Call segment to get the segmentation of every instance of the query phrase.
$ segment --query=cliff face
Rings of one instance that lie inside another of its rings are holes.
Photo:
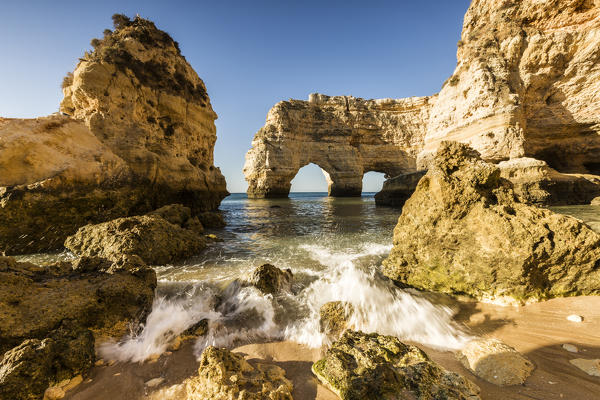
[[[425,138],[425,148],[420,157],[420,164],[426,165],[428,157],[442,140],[456,140],[467,143],[479,151],[486,160],[496,161],[525,156],[541,159],[560,172],[600,173],[600,51],[600,2],[592,0],[551,0],[547,1],[523,0],[506,0],[500,1],[474,0],[466,14],[457,53],[458,63],[454,73],[444,85],[432,110]]]
[[[291,181],[302,166],[313,163],[322,168],[329,184],[329,195],[361,195],[363,173],[377,171],[392,176],[416,170],[416,154],[422,148],[425,125],[433,99],[429,97],[420,97],[397,100],[393,99],[367,100],[346,96],[331,97],[313,93],[308,101],[294,100],[280,102],[269,111],[265,126],[258,131],[252,143],[252,149],[247,153],[244,173],[249,184],[248,193],[250,197],[275,197],[288,195]]]
[[[64,239],[83,225],[146,212],[167,204],[180,203],[190,207],[194,213],[215,209],[227,193],[224,178],[213,164],[213,149],[216,139],[215,118],[204,84],[179,51],[177,43],[167,34],[157,29],[152,22],[137,17],[134,21],[120,19],[114,32],[106,30],[103,40],[93,39],[95,50],[81,59],[73,74],[69,74],[63,83],[64,98],[60,110],[69,116],[56,115],[30,120],[0,119],[0,221],[0,250],[10,254],[44,251],[61,247]]]

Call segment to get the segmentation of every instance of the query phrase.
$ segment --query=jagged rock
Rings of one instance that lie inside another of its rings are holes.
[[[574,0],[504,0],[500,6],[495,0],[473,1],[465,16],[461,38],[458,44],[457,65],[453,74],[443,86],[431,110],[419,164],[424,165],[443,140],[455,140],[467,143],[479,152],[486,161],[497,161],[518,157],[531,157],[545,161],[553,168],[563,173],[572,172],[600,174],[600,101],[600,48],[597,47],[600,9],[594,1]]]
[[[323,304],[320,309],[320,330],[330,336],[338,339],[344,331],[348,328],[348,320],[353,313],[354,309],[351,303],[339,301],[334,301]]]
[[[36,339],[27,339],[13,349],[7,351],[0,362],[0,397],[4,399],[12,399],[16,400],[27,399],[40,399],[48,386],[61,381],[86,372],[92,367],[95,355],[93,334],[89,330],[79,327],[75,324],[67,321],[62,324],[59,329],[50,332],[49,337],[42,340]]]
[[[503,298],[509,301],[517,301],[586,294],[600,294],[600,236],[580,220],[521,203],[516,199],[509,182],[500,177],[500,169],[481,160],[479,154],[466,145],[455,142],[443,142],[427,174],[421,179],[414,194],[405,204],[394,232],[394,246],[388,259],[384,261],[383,273],[395,281],[421,289],[454,294],[465,294],[480,298]]]
[[[223,348],[217,348],[210,346],[203,351],[200,360],[200,364],[197,376],[189,378],[185,381],[188,400],[203,400],[207,399],[230,400],[292,400],[292,393],[293,385],[285,376],[285,371],[279,367],[271,364],[257,362],[252,364],[245,360],[243,356]]]
[[[513,189],[520,201],[524,203],[549,206],[550,205],[588,204],[592,199],[600,194],[600,177],[594,175],[578,174],[562,174],[549,167],[545,161],[528,158],[518,158],[502,162],[497,165],[501,171],[501,177],[509,180],[513,185]]]
[[[375,201],[378,206],[402,207],[406,201],[414,192],[420,179],[425,175],[426,171],[419,171],[401,175],[391,178],[385,180],[381,191],[375,195]]]
[[[523,384],[533,371],[535,367],[532,362],[526,358],[513,348],[496,339],[477,339],[468,343],[457,353],[457,357],[463,365],[477,376],[491,383],[498,385],[518,385]]]
[[[248,185],[248,197],[287,197],[292,180],[300,168],[310,163],[316,164],[323,170],[329,185],[329,194],[333,196],[357,196],[361,195],[363,174],[369,171],[377,171],[392,176],[415,171],[416,155],[420,149],[430,106],[430,97],[418,97],[398,100],[392,99],[366,100],[349,96],[331,97],[313,93],[308,101],[294,100],[280,102],[269,111],[265,126],[258,131],[254,138],[251,150],[247,153],[244,171]]]
[[[319,380],[333,391],[343,400],[358,399],[378,399],[397,398],[451,400],[478,400],[479,388],[470,381],[455,373],[447,371],[433,361],[421,350],[415,346],[405,344],[395,337],[351,331],[346,331],[339,341],[335,342],[322,359],[313,364],[312,370]]]
[[[226,225],[225,221],[221,213],[217,212],[211,212],[207,211],[207,212],[198,213],[198,217],[203,226],[207,228],[221,228]]]
[[[147,215],[116,219],[105,223],[81,227],[74,235],[68,237],[65,242],[65,247],[78,255],[103,257],[112,260],[117,260],[124,255],[137,255],[146,263],[155,265],[168,263],[197,254],[206,247],[206,240],[200,233],[204,230],[197,218],[189,218],[189,208],[167,206]],[[162,218],[163,214],[173,222],[181,222],[181,227]],[[193,228],[187,230],[184,226]]]
[[[265,294],[274,294],[283,291],[291,291],[292,281],[293,275],[290,269],[282,270],[270,264],[264,264],[255,269],[249,282]]]
[[[29,263],[16,262],[12,257],[0,257],[0,354],[28,339],[45,339],[65,320],[74,320],[82,327],[94,329],[97,333],[115,336],[128,332],[127,325],[130,321],[142,320],[151,309],[156,283],[156,273],[137,257],[128,256],[114,262],[84,257],[76,262],[73,270],[71,263],[63,263],[42,267]]]
[[[191,208],[193,214],[216,209],[227,193],[223,176],[213,165],[213,149],[216,139],[215,114],[212,108],[203,82],[181,54],[177,44],[168,34],[156,28],[152,22],[138,17],[132,21],[119,23],[117,29],[94,43],[95,51],[84,56],[63,84],[64,97],[60,109],[69,116],[58,115],[28,120],[0,119],[0,221],[0,250],[10,254],[44,251],[61,247],[66,237],[87,223],[96,223],[150,211],[166,204],[179,203]]]
[[[194,231],[198,233],[204,233],[204,228],[197,216],[192,217],[191,209],[180,204],[172,204],[160,208],[147,214],[150,216],[157,215],[174,225]]]

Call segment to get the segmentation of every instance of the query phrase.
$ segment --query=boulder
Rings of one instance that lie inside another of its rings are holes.
[[[501,177],[499,168],[482,160],[477,152],[466,145],[455,142],[443,142],[440,147],[429,171],[420,181],[414,194],[405,204],[394,232],[394,246],[389,257],[383,262],[383,273],[401,285],[406,285],[421,289],[452,294],[465,294],[481,299],[495,299],[517,302],[563,296],[600,294],[600,236],[580,220],[522,203],[516,197],[509,182]]]
[[[292,400],[292,393],[293,385],[285,376],[285,371],[281,368],[271,364],[256,362],[251,363],[245,360],[241,354],[233,353],[226,349],[209,346],[203,352],[200,358],[200,364],[197,375],[187,379],[185,383],[187,394],[186,400],[203,400],[207,399],[234,400],[242,399],[247,400]]]
[[[344,331],[348,328],[348,320],[353,313],[354,309],[351,303],[339,301],[334,301],[323,304],[320,309],[320,331],[331,337],[339,338]]]
[[[250,279],[250,283],[256,287],[265,294],[275,294],[284,291],[290,292],[292,287],[292,281],[293,275],[290,269],[282,270],[270,264],[264,264],[255,269]]]
[[[87,372],[93,365],[95,355],[93,334],[90,330],[82,328],[70,321],[65,321],[58,329],[49,333],[49,337],[42,340],[36,339],[27,339],[14,348],[7,351],[0,362],[0,398],[18,400],[41,399],[48,386]]]
[[[0,257],[0,354],[20,344],[27,339],[43,339],[51,337],[50,332],[56,331],[66,319],[75,321],[79,327],[94,329],[97,334],[114,336],[121,335],[129,331],[128,326],[129,322],[142,321],[151,309],[156,285],[155,271],[148,267],[136,256],[125,256],[116,262],[93,258],[84,257],[73,263],[65,262],[43,267],[29,263],[19,262],[10,257]],[[76,365],[79,361],[75,359],[71,362]]]
[[[400,208],[403,206],[406,201],[414,192],[420,179],[425,175],[426,171],[419,171],[411,173],[405,174],[390,178],[385,180],[381,191],[375,195],[375,201],[377,206],[388,206]]]
[[[343,400],[364,399],[384,399],[391,398],[455,400],[479,400],[479,388],[470,381],[455,373],[447,371],[433,361],[421,350],[415,346],[403,344],[397,337],[363,333],[349,330],[327,350],[324,358],[313,364],[312,370],[319,380]]]
[[[65,246],[75,254],[87,256],[97,256],[112,260],[117,260],[124,255],[137,255],[146,263],[155,265],[168,263],[198,254],[206,245],[206,240],[202,234],[203,228],[198,219],[190,217],[190,209],[182,206],[167,206],[147,215],[122,218],[99,224],[82,226],[74,235],[68,237],[65,242]],[[163,213],[168,220],[162,217]]]
[[[496,339],[477,339],[468,343],[457,353],[457,357],[464,366],[477,376],[491,383],[502,386],[509,385],[522,385],[535,369],[534,364],[513,348]]]
[[[63,82],[63,99],[59,109],[64,113],[36,119],[0,119],[0,221],[0,253],[17,254],[47,251],[60,248],[66,237],[73,234],[81,226],[144,213],[168,204],[180,203],[190,208],[194,214],[217,209],[220,202],[227,194],[224,177],[214,165],[213,151],[216,138],[215,115],[204,84],[181,53],[177,43],[166,33],[160,30],[150,21],[137,17],[133,20],[120,16],[113,32],[107,29],[104,37],[93,41],[94,50],[81,58],[73,73],[68,75]]]
[[[549,167],[545,161],[524,157],[501,162],[497,165],[501,171],[501,176],[512,183],[514,191],[520,202],[545,206],[557,205],[588,204],[592,199],[600,194],[600,176],[585,174],[568,174],[560,173]]]

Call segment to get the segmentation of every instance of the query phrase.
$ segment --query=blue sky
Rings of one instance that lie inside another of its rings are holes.
[[[306,99],[311,92],[368,98],[401,97],[429,95],[437,92],[456,64],[456,43],[460,38],[463,16],[469,4],[469,0],[391,1],[207,1],[13,1],[3,0],[0,15],[0,55],[0,117],[34,117],[55,112],[62,97],[60,84],[65,73],[72,70],[93,37],[101,37],[103,29],[112,28],[111,15],[118,12],[133,16],[137,13],[154,21],[159,29],[169,32],[180,44],[183,54],[205,82],[214,108],[218,115],[215,163],[226,176],[229,192],[243,192],[246,188],[242,170],[245,154],[255,133],[264,123],[267,112],[276,102],[291,98]],[[325,180],[316,166],[312,165],[302,169],[293,182],[292,191],[326,190]],[[378,190],[383,179],[374,172],[365,178],[365,192]]]

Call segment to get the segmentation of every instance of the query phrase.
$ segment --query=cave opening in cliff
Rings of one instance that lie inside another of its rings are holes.
[[[299,170],[291,182],[290,193],[297,192],[312,192],[327,193],[328,189],[328,183],[321,167],[313,163],[311,163],[299,169]]]
[[[373,171],[369,171],[363,175],[362,188],[362,193],[375,193],[381,191],[383,184],[385,180],[385,174],[378,172]]]

